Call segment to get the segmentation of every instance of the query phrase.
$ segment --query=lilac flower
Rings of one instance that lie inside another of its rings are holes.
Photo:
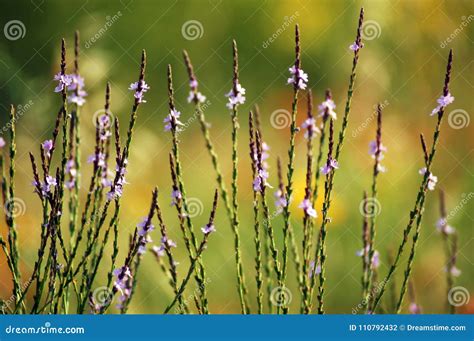
[[[432,191],[434,190],[438,180],[437,176],[435,176],[430,172],[428,177],[428,181],[427,185],[428,189]],[[424,175],[427,171],[426,167],[424,167],[419,170],[419,174]]]
[[[97,162],[97,166],[100,167],[104,167],[106,163],[105,160],[105,154],[100,152],[97,154],[92,154],[88,157],[87,162],[89,163],[93,163]]]
[[[329,174],[332,170],[340,168],[339,167],[338,162],[334,158],[330,157],[327,162],[324,166],[320,168],[321,172],[325,175]]]
[[[349,49],[355,52],[362,48],[363,46],[362,42],[359,46],[355,41],[354,43],[352,43],[349,47]]]
[[[125,266],[116,269],[112,272],[116,279],[115,279],[114,283],[114,288],[122,294],[119,298],[119,302],[120,302],[117,306],[117,308],[121,309],[126,301],[131,295],[131,288],[130,283],[132,279],[132,275],[129,266]]]
[[[69,75],[61,74],[61,71],[54,76],[54,80],[58,81],[59,82],[54,91],[58,93],[58,92],[62,92],[63,90],[67,90],[67,88],[71,85],[72,81],[72,77]]]
[[[126,169],[126,165],[128,164],[128,160],[126,158],[121,165],[116,165],[116,173],[119,173],[118,178],[115,183],[111,183],[110,188],[111,186],[111,190],[107,193],[107,200],[111,200],[120,198],[122,196],[123,192],[123,186],[127,183],[125,179]]]
[[[143,99],[144,95],[150,88],[147,83],[143,80],[130,84],[129,90],[135,91],[134,96],[137,100],[138,103],[145,103],[147,102]]]
[[[140,255],[142,255],[146,253],[146,245],[149,243],[153,242],[153,241],[149,235],[147,234],[138,240],[138,249],[137,253]]]
[[[148,218],[149,217],[144,217],[142,220],[137,226],[139,228],[138,233],[139,236],[143,237],[147,235],[148,233],[153,231],[155,227]]]
[[[198,85],[198,83],[196,79],[192,79],[190,82],[190,91],[189,95],[187,99],[188,103],[194,102],[199,103],[204,103],[206,100],[206,96],[202,95],[197,89]]]
[[[383,153],[387,151],[387,149],[381,142],[380,146],[380,150],[378,153],[378,157],[377,170],[382,173],[386,171],[386,168],[382,165],[380,163],[384,158],[384,154]],[[374,140],[369,143],[369,154],[375,159],[377,152],[377,142]]]
[[[177,245],[174,241],[170,239],[166,236],[164,236],[161,238],[161,242],[164,246],[165,245],[170,248],[176,248],[177,246]]]
[[[375,269],[379,267],[380,265],[380,255],[378,251],[374,249],[373,253],[372,260],[371,264],[373,269]],[[369,251],[369,245],[367,245],[365,249],[358,250],[356,253],[357,256],[362,257],[366,254],[368,255]]]
[[[443,95],[438,98],[437,102],[438,104],[436,108],[432,110],[431,116],[435,115],[436,114],[442,109],[443,109],[448,105],[452,103],[453,103],[455,98],[448,92],[449,93],[445,96]]]
[[[409,308],[408,308],[410,313],[413,314],[421,314],[421,309],[418,304],[414,303],[416,302],[411,302],[413,303],[410,303]]]
[[[0,138],[0,148],[3,148],[6,144],[5,140],[1,137]]]
[[[211,225],[207,224],[205,226],[201,228],[201,232],[202,231],[204,235],[207,235],[211,233],[216,231],[215,227],[212,223]]]
[[[42,144],[42,146],[44,150],[45,151],[48,158],[51,156],[50,153],[53,148],[53,141],[51,140],[45,140]]]
[[[171,131],[173,127],[173,123],[176,127],[177,132],[178,131],[180,130],[179,126],[184,126],[184,124],[180,121],[179,120],[181,113],[175,109],[172,109],[169,115],[165,117],[164,121],[165,125],[165,131]]]
[[[80,75],[72,74],[68,77],[71,77],[71,84],[69,85],[67,90],[72,91],[72,92],[68,97],[69,104],[70,103],[75,103],[79,106],[81,106],[85,103],[85,99],[83,98],[88,95],[87,94],[83,89],[84,85],[84,80]]]
[[[311,118],[307,118],[303,123],[301,127],[302,129],[306,129],[304,137],[307,139],[311,136],[311,138],[314,138],[316,134],[320,132],[319,128],[316,125],[316,119],[312,117]],[[311,130],[311,134],[310,132]]]
[[[455,266],[451,266],[450,268],[450,272],[452,276],[457,277],[459,277],[461,274],[462,273],[460,269]]]
[[[330,116],[335,120],[337,119],[337,115],[335,111],[333,110],[337,107],[336,106],[333,100],[329,98],[322,102],[318,107],[319,116],[325,118],[326,114]]]
[[[76,178],[77,174],[77,171],[75,167],[75,162],[72,158],[68,160],[66,164],[66,173],[68,173],[70,177],[70,180],[65,183],[65,185],[67,189],[71,189],[75,187]]]
[[[265,187],[272,187],[268,184],[267,180],[269,176],[269,174],[267,170],[263,168],[259,169],[257,174],[253,182],[253,188],[255,192],[261,192],[262,188]]]
[[[42,190],[44,195],[46,195],[51,192],[51,187],[55,187],[57,185],[57,181],[55,177],[49,175],[47,176],[46,177],[45,182],[42,186]]]
[[[318,261],[317,265],[316,265],[314,260],[311,260],[310,263],[309,272],[308,276],[310,277],[308,278],[312,278],[313,274],[318,275],[321,273],[321,266]]]
[[[165,254],[165,249],[163,245],[157,246],[156,245],[152,247],[152,252],[158,257],[163,257]]]
[[[245,95],[246,91],[238,82],[236,86],[236,91],[233,90],[235,89],[231,89],[230,92],[225,95],[228,99],[227,108],[232,109],[237,106],[245,103],[246,99]]]
[[[455,232],[455,228],[451,226],[447,223],[447,219],[443,218],[440,218],[436,224],[436,227],[438,231],[443,233],[446,234],[452,234]]]
[[[174,206],[177,205],[178,201],[178,200],[182,199],[182,195],[180,191],[176,189],[171,192],[171,198],[172,198],[170,206]]]
[[[302,90],[306,89],[308,81],[308,74],[306,74],[303,70],[296,67],[297,66],[293,66],[289,69],[291,76],[287,81],[287,84],[294,84],[295,87]]]
[[[283,208],[287,206],[287,202],[286,198],[281,189],[279,189],[274,193],[275,199],[275,206],[278,212],[281,212]]]
[[[308,199],[304,199],[299,206],[299,208],[302,208],[305,213],[306,214],[311,217],[315,218],[317,217],[317,213],[315,209],[314,209],[310,200]]]

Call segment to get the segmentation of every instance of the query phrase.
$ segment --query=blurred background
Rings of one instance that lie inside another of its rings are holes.
[[[173,66],[177,106],[187,127],[181,135],[181,153],[187,194],[195,203],[194,225],[199,228],[207,221],[216,180],[192,106],[187,103],[188,83],[181,50],[186,49],[191,56],[202,92],[208,99],[205,112],[228,188],[230,184],[231,123],[224,95],[230,90],[232,70],[231,41],[237,39],[240,59],[240,82],[247,91],[247,102],[240,107],[239,163],[239,193],[243,264],[253,307],[255,311],[255,287],[251,173],[248,152],[247,114],[254,104],[260,105],[265,140],[270,146],[270,183],[276,187],[276,157],[280,155],[286,164],[289,133],[284,121],[291,106],[292,88],[286,85],[288,70],[294,60],[294,25],[298,23],[301,29],[302,63],[316,102],[322,102],[326,88],[331,88],[337,107],[336,130],[340,129],[352,59],[348,46],[354,41],[360,6],[364,6],[366,23],[349,124],[336,178],[327,243],[327,296],[325,306],[328,313],[350,313],[360,302],[361,259],[355,255],[361,247],[361,216],[359,208],[363,191],[369,189],[373,162],[368,153],[368,144],[375,136],[374,106],[379,102],[384,106],[383,142],[388,149],[383,163],[388,171],[379,178],[380,213],[377,217],[377,248],[381,254],[380,277],[388,271],[387,255],[397,249],[420,183],[418,170],[424,165],[418,135],[424,133],[430,144],[437,119],[429,115],[441,93],[449,48],[454,49],[454,67],[450,91],[456,99],[447,109],[433,172],[439,179],[436,191],[429,193],[413,273],[416,299],[426,313],[442,313],[446,299],[444,242],[434,226],[439,218],[439,187],[446,191],[448,212],[452,212],[449,223],[459,232],[458,268],[463,272],[455,281],[473,295],[474,149],[474,123],[469,123],[473,112],[474,68],[474,2],[466,1],[246,1],[203,0],[195,1],[87,1],[83,3],[55,1],[25,0],[2,4],[0,47],[0,107],[2,128],[8,121],[9,104],[22,105],[24,109],[18,121],[17,196],[25,202],[23,215],[18,218],[22,272],[30,275],[37,250],[40,230],[40,204],[33,192],[28,152],[37,152],[39,143],[51,135],[60,99],[54,92],[53,75],[59,70],[60,40],[65,36],[68,47],[68,62],[72,63],[74,30],[81,30],[80,70],[86,81],[87,101],[82,110],[83,162],[93,152],[94,114],[103,108],[106,80],[112,84],[112,114],[126,127],[134,95],[126,89],[138,76],[141,49],[146,49],[148,57],[146,79],[151,88],[139,112],[122,205],[120,261],[125,256],[128,235],[146,213],[154,186],[161,188],[160,200],[173,239],[178,241],[177,258],[183,275],[187,261],[174,210],[170,206],[170,181],[168,155],[171,146],[170,135],[164,132],[163,119],[167,114],[166,71],[167,63]],[[240,311],[237,295],[232,233],[221,202],[216,223],[217,233],[211,237],[204,259],[209,279],[210,309],[212,313],[236,313]],[[151,253],[146,253],[140,270],[138,289],[130,308],[132,313],[159,313],[173,297],[167,282]],[[305,142],[300,133],[297,142],[293,226],[300,241],[302,213],[297,207],[303,196],[305,176]],[[6,299],[10,294],[10,280],[5,261],[1,258],[0,294]],[[291,261],[288,285],[293,295],[293,313],[299,306],[299,296]],[[273,220],[280,248],[282,217]],[[298,123],[302,122],[306,114],[305,100],[301,96]],[[20,33],[6,30],[6,25],[14,19]],[[459,312],[474,312],[473,300]],[[395,282],[399,288],[403,270],[398,270]],[[104,285],[100,277],[95,286]],[[108,256],[103,270],[109,268]],[[5,233],[5,224],[2,220],[1,231]]]

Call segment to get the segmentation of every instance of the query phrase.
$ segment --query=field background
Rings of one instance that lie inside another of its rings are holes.
[[[239,47],[241,84],[247,89],[247,102],[241,108],[239,185],[240,213],[244,268],[252,298],[255,292],[253,230],[251,204],[251,179],[248,153],[247,112],[256,102],[260,106],[265,139],[271,147],[271,184],[276,185],[276,155],[287,160],[288,129],[276,129],[270,122],[271,114],[277,110],[290,110],[292,91],[286,84],[287,69],[294,60],[293,25],[298,22],[301,28],[303,69],[308,72],[316,103],[320,102],[327,87],[332,89],[338,113],[342,118],[352,57],[348,47],[354,40],[359,8],[365,6],[366,19],[375,22],[375,35],[365,42],[361,55],[347,136],[336,178],[327,245],[327,312],[348,314],[360,301],[361,260],[354,254],[361,246],[361,217],[359,207],[363,190],[370,186],[372,160],[368,154],[368,143],[375,135],[374,106],[378,101],[385,105],[383,140],[388,149],[384,162],[389,172],[380,176],[379,194],[382,210],[378,218],[377,247],[382,253],[381,277],[387,272],[387,252],[398,246],[419,186],[422,157],[418,136],[421,131],[431,140],[436,118],[428,116],[441,92],[449,47],[455,52],[451,91],[457,100],[447,108],[446,116],[455,109],[463,110],[468,119],[473,112],[474,68],[474,5],[472,1],[206,1],[96,1],[76,2],[26,0],[2,3],[1,26],[12,19],[20,20],[27,30],[23,38],[11,41],[0,35],[0,106],[2,127],[8,122],[8,105],[33,103],[18,121],[17,195],[27,204],[25,214],[18,218],[22,272],[31,273],[39,240],[40,202],[32,193],[28,151],[37,152],[38,144],[50,136],[60,99],[54,93],[53,75],[58,71],[60,38],[66,37],[71,62],[74,29],[80,30],[82,39],[80,67],[89,95],[82,111],[83,162],[93,150],[93,114],[102,108],[106,80],[112,83],[112,112],[126,127],[132,102],[132,93],[126,88],[137,79],[141,49],[145,48],[148,54],[147,81],[152,89],[146,94],[147,103],[141,106],[130,159],[121,218],[121,258],[125,252],[128,235],[147,210],[153,185],[161,189],[160,199],[173,239],[178,240],[178,259],[183,270],[187,263],[174,212],[169,206],[170,178],[168,169],[169,135],[163,131],[162,121],[167,113],[166,90],[166,65],[172,63],[174,70],[177,106],[185,123],[193,116],[193,109],[186,101],[188,89],[181,53],[186,48],[194,63],[201,90],[210,100],[205,114],[212,125],[211,133],[226,180],[230,180],[231,123],[224,95],[231,87],[231,39],[236,38]],[[460,231],[458,266],[463,272],[456,282],[474,294],[473,244],[474,200],[469,199],[474,191],[474,122],[458,130],[451,127],[445,119],[433,172],[439,179],[438,188],[446,189],[448,211],[461,207],[449,222]],[[426,313],[442,313],[446,295],[443,243],[434,226],[439,216],[438,191],[429,193],[413,275],[417,298]],[[218,232],[212,236],[204,258],[209,277],[210,308],[213,313],[239,313],[231,230],[221,204],[216,223]],[[188,196],[198,199],[203,205],[202,213],[193,220],[198,228],[207,220],[216,179],[196,120],[190,120],[185,132],[181,134],[181,153]],[[134,313],[158,313],[171,299],[171,292],[152,255],[148,252],[140,269],[138,290],[129,310]],[[304,194],[305,150],[302,136],[298,136],[293,223],[298,232],[301,228],[301,213],[297,206]],[[10,280],[5,262],[1,257],[0,270],[0,293],[6,300],[10,294]],[[201,23],[197,39],[189,40],[182,33],[182,26],[191,19]],[[293,273],[289,273],[295,308],[300,304]],[[280,243],[282,222],[279,216],[274,222]],[[305,115],[305,104],[301,100],[299,123]],[[474,303],[459,310],[474,312]],[[106,23],[112,21],[106,32],[99,33]],[[399,286],[402,271],[396,275]],[[5,224],[2,220],[1,231],[5,234]],[[89,40],[99,34],[99,39]]]

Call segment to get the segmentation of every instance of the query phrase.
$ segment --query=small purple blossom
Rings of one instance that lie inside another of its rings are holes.
[[[190,91],[189,95],[187,99],[188,103],[194,102],[197,103],[204,103],[206,100],[206,96],[202,95],[197,89],[198,85],[198,81],[196,79],[192,79],[189,84],[190,86]]]
[[[317,265],[316,262],[313,260],[311,260],[310,263],[308,276],[310,277],[308,278],[312,278],[313,274],[315,275],[319,275],[321,272],[321,266],[318,261]]]
[[[275,200],[275,206],[277,210],[278,211],[282,211],[283,208],[287,206],[287,200],[284,194],[281,189],[277,189],[274,194]]]
[[[448,92],[449,93],[445,96],[443,95],[438,98],[437,102],[438,104],[436,108],[432,110],[431,116],[435,115],[436,114],[442,109],[443,109],[448,105],[452,103],[453,103],[455,98]]]
[[[69,75],[61,74],[61,71],[54,76],[54,80],[58,81],[59,82],[54,91],[58,93],[58,92],[62,92],[63,90],[67,90],[67,89],[72,83],[72,77]]]
[[[319,116],[325,118],[326,114],[330,116],[335,120],[337,119],[337,115],[335,111],[333,110],[337,107],[336,106],[333,100],[329,98],[328,98],[319,105],[318,104],[318,108]]]
[[[411,303],[410,304],[408,309],[411,314],[421,314],[421,309],[417,303],[413,302]]]
[[[438,180],[438,177],[433,175],[431,172],[430,172],[428,176],[428,181],[427,185],[428,189],[432,191],[434,190]],[[427,171],[426,167],[424,167],[419,170],[419,174],[424,175],[425,175]]]
[[[315,209],[314,209],[310,200],[309,199],[305,199],[300,203],[299,208],[302,208],[306,215],[315,218],[317,217],[317,213]]]
[[[267,170],[263,168],[262,168],[258,170],[258,173],[255,178],[253,182],[253,188],[255,192],[259,192],[261,191],[263,187],[272,187],[268,184],[267,180],[269,176],[269,174]]]
[[[455,266],[451,266],[449,272],[450,270],[450,274],[455,277],[459,277],[461,275],[462,271],[458,268]]]
[[[202,231],[204,235],[207,235],[211,233],[216,231],[215,226],[212,224],[210,224],[205,225],[205,226],[201,228],[201,232]]]
[[[314,138],[316,133],[318,133],[320,132],[316,125],[316,121],[315,118],[311,117],[306,119],[301,126],[302,129],[306,129],[306,131],[304,136],[307,140],[311,135],[311,138]]]
[[[455,233],[455,228],[449,225],[446,218],[440,218],[436,224],[436,227],[438,231],[443,233],[446,234],[451,234]]]
[[[145,103],[147,102],[143,99],[144,95],[150,88],[147,83],[143,80],[130,84],[129,90],[135,91],[134,96],[137,100],[138,103]]]
[[[6,144],[5,140],[1,137],[0,138],[0,148],[3,148]]]
[[[69,85],[67,90],[72,91],[72,92],[68,97],[69,104],[70,103],[74,103],[78,105],[78,106],[82,106],[85,102],[85,98],[83,97],[87,96],[87,92],[83,90],[84,84],[84,80],[80,75],[72,74],[70,75],[71,79],[71,84]]]
[[[228,109],[232,109],[237,106],[245,103],[246,99],[245,95],[246,91],[238,82],[236,86],[236,91],[233,90],[235,89],[231,89],[230,92],[225,95],[228,99],[228,103],[226,105]]]
[[[374,140],[369,143],[369,154],[373,157],[371,158],[375,159],[377,152],[378,152],[378,158],[377,169],[378,171],[383,173],[386,172],[386,168],[382,165],[379,163],[385,158],[384,154],[387,150],[387,149],[381,142],[380,146],[380,150],[379,152],[377,150],[377,142]]]
[[[349,46],[349,49],[355,52],[359,50],[363,47],[363,44],[362,43],[359,45],[355,42],[353,43]]]
[[[148,218],[149,217],[144,217],[141,222],[137,224],[137,228],[139,228],[138,233],[139,236],[143,237],[147,235],[148,233],[153,231],[155,227]]]
[[[119,299],[120,304],[117,305],[117,308],[121,309],[126,301],[131,295],[131,290],[130,283],[132,279],[132,275],[129,266],[124,266],[119,268],[118,268],[113,271],[113,275],[115,276],[114,287],[117,291],[119,291],[121,295]]]
[[[165,249],[163,245],[157,246],[156,245],[152,247],[152,252],[158,257],[163,257],[165,254]]]
[[[297,66],[293,66],[289,69],[291,76],[287,81],[287,84],[292,84],[297,88],[302,90],[306,89],[308,81],[308,74],[303,71],[302,69],[295,67]]]
[[[330,157],[327,162],[324,166],[320,168],[321,172],[325,175],[329,174],[332,170],[340,168],[339,167],[338,162],[334,158]]]
[[[54,146],[52,140],[45,140],[42,144],[42,146],[48,158],[51,156],[50,153]]]
[[[180,191],[176,189],[171,192],[171,201],[170,206],[174,206],[177,205],[178,202],[181,198],[182,200],[182,195]]]
[[[179,120],[181,113],[175,109],[172,109],[168,115],[165,118],[163,122],[165,123],[165,131],[171,131],[174,125],[176,126],[176,130],[179,131],[180,130],[179,126],[184,126],[184,124],[180,121]]]

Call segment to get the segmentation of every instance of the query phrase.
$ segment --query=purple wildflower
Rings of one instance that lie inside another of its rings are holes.
[[[157,246],[156,245],[152,247],[152,252],[158,257],[163,257],[165,254],[165,249],[163,245]]]
[[[50,153],[53,148],[53,141],[51,140],[45,140],[42,144],[42,146],[48,158],[51,156]]]
[[[85,102],[85,98],[83,97],[87,96],[87,92],[83,90],[84,84],[84,80],[80,75],[72,74],[69,76],[71,79],[71,84],[69,85],[67,90],[72,91],[72,92],[68,97],[69,104],[70,103],[74,103],[78,105],[78,106],[82,106]]]
[[[438,180],[438,177],[433,175],[431,172],[430,172],[428,176],[428,181],[427,185],[428,189],[432,191],[434,190]],[[427,171],[426,167],[424,167],[419,170],[419,174],[424,175],[425,175]]]
[[[172,200],[171,201],[170,206],[174,206],[177,205],[178,201],[178,200],[182,199],[182,195],[180,191],[176,189],[171,192],[171,196]]]
[[[378,171],[382,173],[386,171],[386,168],[382,165],[379,163],[384,159],[384,155],[383,153],[387,151],[387,149],[381,142],[380,147],[380,151],[377,150],[377,141],[374,140],[369,143],[369,153],[375,160],[375,158],[378,152],[378,161],[377,166]]]
[[[54,76],[54,80],[58,81],[59,82],[54,91],[58,93],[58,92],[62,92],[63,90],[67,90],[67,89],[72,83],[72,77],[69,75],[62,74],[61,71]]]
[[[269,176],[269,174],[267,170],[263,168],[263,165],[262,168],[258,170],[258,172],[253,182],[253,188],[255,192],[261,192],[264,186],[265,187],[272,187],[268,184],[267,180]]]
[[[302,69],[298,68],[295,65],[290,68],[289,69],[291,76],[287,81],[287,84],[294,84],[295,87],[302,90],[306,89],[308,81],[308,74],[305,73]]]
[[[357,42],[352,43],[349,47],[349,49],[355,52],[362,48],[365,45],[361,44],[363,43],[357,44]]]
[[[142,237],[146,236],[149,232],[153,231],[155,227],[148,219],[148,217],[144,217],[143,220],[136,226],[139,228],[138,233],[138,235]]]
[[[374,250],[371,264],[373,269],[375,269],[379,267],[380,265],[380,255],[378,251],[376,250]],[[356,255],[360,257],[364,257],[366,253],[368,256],[370,246],[368,244],[366,247],[356,252]]]
[[[111,190],[107,193],[107,200],[117,199],[121,197],[123,193],[123,186],[127,183],[125,179],[126,170],[126,166],[129,160],[125,159],[121,165],[117,165],[116,168],[116,173],[119,173],[118,178],[115,182],[110,185],[111,186]]]
[[[245,103],[246,97],[244,96],[246,92],[245,88],[243,88],[238,82],[236,86],[236,91],[233,90],[235,89],[231,89],[229,93],[226,94],[226,98],[227,96],[228,98],[227,108],[232,109],[237,106]]]
[[[443,218],[440,218],[436,224],[436,227],[438,231],[443,233],[446,234],[452,234],[455,232],[455,228],[451,226],[447,223],[447,219]]]
[[[190,86],[190,91],[189,95],[187,99],[188,103],[194,102],[197,103],[204,103],[206,100],[206,96],[202,95],[197,89],[198,85],[198,81],[196,79],[192,79],[189,84]]]
[[[460,269],[455,266],[451,266],[450,269],[450,274],[455,277],[459,277],[461,274],[462,273]]]
[[[339,168],[338,161],[331,157],[330,156],[327,162],[324,166],[320,168],[321,172],[325,175],[329,174],[332,170],[337,169]]]
[[[410,304],[408,309],[411,314],[421,314],[421,309],[417,303],[413,302],[411,303]]]
[[[438,104],[436,108],[432,110],[431,116],[435,115],[436,114],[442,109],[443,109],[448,105],[452,103],[453,103],[455,98],[448,92],[446,96],[443,95],[438,98],[437,102]]]
[[[134,96],[137,100],[138,103],[145,103],[147,102],[143,99],[144,95],[150,88],[147,83],[143,80],[130,84],[129,90],[135,91]]]
[[[283,208],[287,206],[287,200],[281,189],[277,189],[274,194],[275,198],[275,206],[277,210],[277,211],[281,211]]]
[[[319,116],[320,116],[324,118],[328,117],[326,115],[330,116],[335,120],[337,119],[337,115],[335,111],[333,110],[337,107],[336,106],[334,102],[331,98],[327,98],[326,100],[321,103],[318,107]]]
[[[3,148],[6,144],[5,140],[1,137],[0,138],[0,148]]]
[[[307,118],[303,123],[301,127],[302,129],[306,129],[306,131],[304,136],[307,140],[311,135],[311,139],[315,137],[315,133],[319,133],[320,132],[319,127],[318,129],[316,125],[316,121],[312,116],[311,118]]]
[[[308,199],[304,199],[299,206],[299,208],[302,208],[306,215],[315,218],[317,217],[317,213],[315,209],[314,209],[310,200]]]
[[[207,235],[211,233],[216,231],[215,226],[212,224],[206,224],[205,226],[201,228],[201,232],[202,231],[204,235]]]
[[[65,185],[67,189],[71,189],[75,187],[76,180],[77,174],[77,170],[75,167],[75,162],[72,158],[68,160],[66,164],[66,173],[68,173],[70,177],[70,181],[66,181]]]
[[[321,266],[319,262],[316,264],[314,260],[311,260],[310,262],[309,271],[309,275],[308,273],[309,278],[312,278],[313,274],[318,275],[321,273]]]
[[[181,113],[175,109],[171,109],[170,114],[166,116],[163,122],[165,123],[165,131],[171,131],[173,127],[173,125],[176,126],[176,130],[178,131],[180,130],[178,126],[184,126],[184,124],[180,121],[179,120]]]

